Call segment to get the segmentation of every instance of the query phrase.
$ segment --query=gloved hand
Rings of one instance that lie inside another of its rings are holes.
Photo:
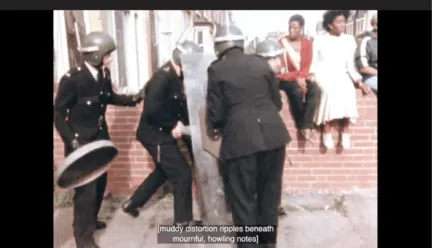
[[[184,135],[189,135],[189,136],[191,135],[191,131],[190,126],[184,126],[182,122],[178,122],[177,125],[179,129],[183,136]]]
[[[138,104],[144,99],[144,89],[141,89],[139,93],[133,96],[133,101]]]
[[[76,139],[75,139],[71,142],[70,147],[74,150],[75,150],[79,148],[81,146],[78,140]]]

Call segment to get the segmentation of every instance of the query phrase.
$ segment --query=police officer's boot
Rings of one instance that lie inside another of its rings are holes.
[[[139,216],[140,213],[138,209],[134,207],[133,207],[131,199],[127,199],[121,206],[123,212],[135,218]]]

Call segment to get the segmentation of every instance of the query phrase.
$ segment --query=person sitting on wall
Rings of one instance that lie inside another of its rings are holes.
[[[378,26],[377,14],[375,14],[371,20],[372,31],[371,31],[369,36],[364,37],[357,48],[356,53],[356,64],[359,70],[363,77],[364,84],[369,87],[377,94],[378,90],[377,80],[378,72],[377,73],[378,65],[378,50],[377,24]]]
[[[309,80],[309,70],[312,63],[312,42],[302,34],[305,23],[304,18],[300,15],[293,15],[289,20],[289,36],[284,36],[279,39],[281,44],[286,50],[282,58],[283,72],[276,77],[280,81],[279,88],[284,91],[288,97],[293,115],[296,127],[307,141],[313,138],[313,119],[319,99],[320,93],[319,87],[313,82]]]
[[[315,38],[313,46],[313,62],[311,68],[311,77],[315,79],[321,90],[320,104],[313,121],[318,125],[323,125],[323,143],[325,147],[330,149],[334,147],[334,142],[331,131],[333,122],[338,122],[341,132],[341,144],[343,148],[351,148],[351,143],[349,129],[351,123],[355,123],[355,121],[359,116],[357,107],[356,92],[353,82],[366,94],[370,92],[369,88],[363,84],[362,77],[357,70],[354,60],[354,56],[357,44],[353,36],[345,34],[346,22],[349,15],[349,11],[339,10],[327,10],[323,16],[323,27],[327,32]]]

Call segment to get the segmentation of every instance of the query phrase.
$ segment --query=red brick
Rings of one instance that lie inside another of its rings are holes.
[[[338,149],[331,149],[324,153],[320,147],[320,134],[316,137],[312,144],[308,143],[303,150],[298,148],[297,133],[289,108],[285,93],[281,91],[284,103],[281,115],[290,133],[293,140],[287,148],[287,154],[294,165],[290,167],[287,156],[283,177],[284,183],[284,190],[293,193],[300,193],[321,190],[329,191],[350,190],[354,187],[368,189],[377,187],[377,104],[376,97],[372,96],[363,97],[360,92],[357,92],[358,109],[360,116],[355,124],[351,126],[351,136],[353,147],[342,152]],[[137,126],[143,106],[125,108],[123,107],[109,106],[106,117],[112,139],[121,152],[114,161],[109,173],[108,190],[117,194],[130,194],[154,168],[153,161],[141,144],[135,140]],[[54,131],[54,166],[58,165],[63,159],[63,144],[58,134]],[[340,138],[335,128],[333,132],[334,139]]]

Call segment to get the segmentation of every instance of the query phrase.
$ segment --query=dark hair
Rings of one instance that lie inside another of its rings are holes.
[[[292,16],[291,16],[289,20],[289,23],[294,22],[298,22],[301,27],[303,27],[305,23],[305,21],[303,17],[301,15],[297,14]]]
[[[322,24],[323,28],[327,31],[330,31],[329,25],[333,23],[335,19],[339,16],[344,16],[347,21],[350,15],[350,11],[348,10],[328,10],[324,13],[323,17],[323,21]]]

